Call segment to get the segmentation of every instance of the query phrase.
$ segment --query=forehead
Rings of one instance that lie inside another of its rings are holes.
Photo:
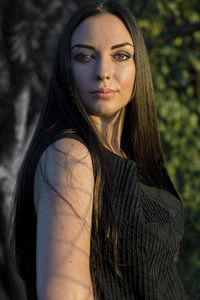
[[[92,16],[86,19],[81,23],[78,26],[74,31],[72,35],[71,42],[72,46],[75,42],[82,43],[99,44],[97,43],[105,44],[111,44],[113,45],[122,42],[133,42],[129,32],[123,22],[116,16],[109,13],[101,14],[100,15]]]

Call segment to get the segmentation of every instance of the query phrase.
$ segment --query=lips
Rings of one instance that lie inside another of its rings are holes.
[[[116,92],[112,89],[108,88],[100,88],[96,90],[91,93],[105,93]]]
[[[112,90],[114,89],[106,88],[99,88],[99,89],[92,92],[92,93],[96,98],[103,99],[110,98],[114,96],[116,92],[117,91]]]

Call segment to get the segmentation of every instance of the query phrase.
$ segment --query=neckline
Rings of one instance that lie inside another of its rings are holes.
[[[125,160],[129,160],[129,159],[123,156],[121,156],[113,152],[107,148],[108,147],[103,146],[105,150],[106,150],[110,153],[117,157]]]
[[[120,161],[125,161],[133,163],[135,166],[136,164],[136,162],[134,160],[127,158],[121,156],[113,152],[104,146],[105,150],[109,153],[111,154],[116,158],[122,160]]]

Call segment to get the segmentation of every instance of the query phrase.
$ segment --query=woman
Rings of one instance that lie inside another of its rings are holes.
[[[157,127],[155,103],[150,68],[143,38],[134,18],[125,7],[113,0],[86,5],[75,13],[65,26],[59,43],[47,98],[44,104],[36,130],[20,171],[15,195],[13,236],[18,270],[25,283],[29,299],[47,300],[84,299],[186,299],[183,287],[175,266],[174,258],[183,235],[184,217],[183,205],[168,175],[165,165]]]

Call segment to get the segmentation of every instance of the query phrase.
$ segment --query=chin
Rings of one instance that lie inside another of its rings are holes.
[[[113,116],[120,111],[120,109],[118,110],[113,110],[115,111],[111,110],[113,111],[106,110],[102,110],[100,111],[101,110],[90,111],[87,113],[91,116],[101,117],[104,118]]]
[[[86,107],[87,110],[89,114],[93,114],[99,116],[109,116],[114,114],[120,110],[122,109],[119,107],[115,107],[110,103],[106,103],[103,105],[96,105],[92,107]]]

